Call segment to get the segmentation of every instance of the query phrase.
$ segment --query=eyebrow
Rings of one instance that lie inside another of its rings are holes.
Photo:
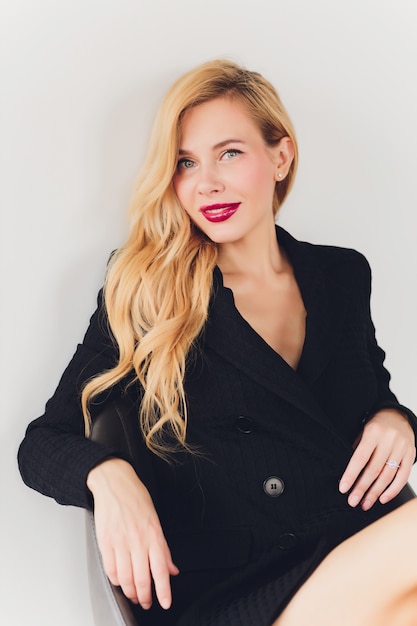
[[[219,149],[231,143],[235,143],[240,144],[246,143],[244,141],[237,139],[230,138],[222,141],[214,145],[212,149],[215,150]],[[188,150],[180,149],[179,151],[179,155],[193,154],[192,153],[192,152]]]

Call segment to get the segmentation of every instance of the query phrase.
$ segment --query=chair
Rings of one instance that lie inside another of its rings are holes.
[[[133,613],[130,603],[123,593],[120,587],[116,587],[111,584],[104,570],[97,540],[93,512],[86,511],[86,529],[87,561],[90,595],[94,619],[96,626],[139,626],[139,622]],[[141,446],[135,444],[139,434],[131,426],[135,424],[135,420],[128,420],[127,416],[134,407],[129,406],[125,401],[120,400],[107,405],[94,421],[91,435],[91,439],[108,446],[116,447],[130,456],[132,460],[136,460]]]
[[[112,586],[104,571],[97,541],[93,514],[87,510],[86,518],[87,559],[90,594],[92,604],[94,619],[96,626],[141,626],[134,615],[129,602],[119,587]],[[136,415],[129,417],[130,412],[138,410],[123,400],[110,402],[95,419],[92,428],[91,439],[107,446],[115,447],[125,453],[131,459],[135,469],[148,486],[152,484],[152,477],[149,473],[149,466],[143,461],[148,453],[138,432]],[[396,504],[402,504],[416,496],[411,487],[406,485],[396,499]]]

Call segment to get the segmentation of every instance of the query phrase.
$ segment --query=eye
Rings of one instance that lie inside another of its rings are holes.
[[[191,159],[186,157],[179,160],[177,166],[178,169],[191,169],[193,166],[194,168],[195,162]]]
[[[229,159],[231,159],[242,153],[240,150],[236,149],[228,149],[222,154],[222,158]]]

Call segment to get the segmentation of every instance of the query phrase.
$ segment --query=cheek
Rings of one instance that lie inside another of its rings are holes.
[[[241,173],[241,181],[246,189],[254,191],[258,194],[262,195],[275,187],[274,173],[274,169],[272,168],[270,163],[266,163],[258,163],[254,167],[252,163],[251,166],[245,168]]]
[[[179,201],[187,214],[191,217],[192,209],[190,198],[189,186],[185,180],[178,177],[173,179],[173,187],[176,195]]]
[[[175,175],[172,180],[172,182],[175,193],[180,200],[181,192],[181,184],[179,178]]]
[[[187,203],[187,199],[189,196],[189,192],[187,182],[184,178],[180,177],[175,177],[173,180],[173,184],[174,190],[177,196],[181,203],[186,207]]]

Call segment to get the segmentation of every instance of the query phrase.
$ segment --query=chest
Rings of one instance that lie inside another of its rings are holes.
[[[255,332],[295,370],[300,360],[305,339],[306,329],[306,310],[297,284],[292,274],[287,274],[272,281],[264,281],[254,282],[247,285],[231,285],[234,296],[235,306],[240,315]]]
[[[186,389],[189,402],[189,425],[202,422],[205,427],[213,421],[218,425],[231,416],[262,414],[266,431],[280,424],[275,419],[291,408],[297,409],[297,437],[316,428],[336,431],[348,442],[356,437],[363,413],[376,402],[377,386],[374,369],[368,350],[365,319],[353,299],[339,297],[332,300],[336,305],[335,310],[325,309],[326,300],[320,299],[320,306],[312,307],[312,299],[307,299],[308,320],[300,293],[296,289],[291,306],[288,298],[282,299],[279,294],[270,294],[265,300],[258,291],[252,299],[241,293],[232,293],[230,287],[219,291],[200,345],[188,368]],[[258,316],[274,320],[269,328],[263,328]],[[295,359],[302,352],[298,368],[288,367],[291,358]],[[275,333],[273,337],[268,342],[268,332]]]

